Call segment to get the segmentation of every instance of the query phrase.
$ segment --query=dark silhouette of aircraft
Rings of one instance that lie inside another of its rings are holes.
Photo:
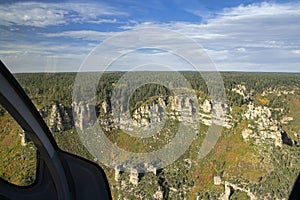
[[[53,200],[58,199],[62,200],[85,199],[91,200],[92,199],[107,200],[112,199],[107,179],[103,170],[96,164],[85,159],[60,150],[55,141],[48,127],[31,101],[14,77],[0,60],[0,103],[20,125],[37,148],[37,169],[35,182],[31,186],[22,187],[11,184],[0,178],[0,199],[23,200]]]

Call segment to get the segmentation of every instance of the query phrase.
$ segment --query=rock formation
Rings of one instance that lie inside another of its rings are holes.
[[[95,123],[97,118],[96,113],[96,108],[94,104],[87,102],[73,102],[72,107],[73,105],[73,110],[74,116],[75,126],[79,127],[80,129],[84,129],[94,124]]]
[[[162,188],[158,188],[158,189],[154,195],[153,194],[154,199],[161,200],[163,199],[163,193],[161,189]]]
[[[243,188],[240,187],[227,181],[225,181],[224,184],[224,191],[225,189],[223,197],[224,200],[228,200],[230,199],[230,195],[233,193],[234,193],[235,190],[239,190],[246,193],[250,198],[251,200],[255,200],[257,199],[256,197],[250,190]]]
[[[135,169],[131,169],[130,174],[130,180],[129,178],[130,183],[132,183],[134,185],[138,185],[139,179],[139,174],[137,170]]]
[[[99,120],[104,130],[109,131],[115,129],[122,129],[131,131],[141,127],[148,127],[159,123],[168,119],[175,119],[180,122],[189,123],[193,123],[197,120],[204,124],[209,126],[213,123],[221,125],[227,128],[231,128],[230,117],[225,115],[227,105],[219,103],[213,103],[206,99],[203,104],[199,106],[197,100],[190,97],[169,96],[168,98],[160,97],[154,98],[147,101],[136,107],[132,112],[132,114],[126,113],[122,105],[117,108],[117,112],[113,112],[109,102],[103,101],[100,105],[100,118]],[[83,120],[81,116],[83,114],[79,114],[78,126],[82,127]],[[77,109],[77,113],[81,110]]]
[[[50,115],[49,118],[49,127],[52,132],[61,132],[67,130],[71,128],[73,124],[69,114],[66,108],[61,104],[54,104],[51,109]]]
[[[247,128],[242,131],[242,136],[244,140],[248,140],[251,138],[255,139],[255,143],[258,144],[262,143],[270,139],[274,141],[275,146],[277,146],[281,147],[283,142],[282,143],[281,131],[280,133],[279,122],[276,120],[272,119],[272,114],[271,109],[265,106],[255,106],[251,103],[249,104],[248,104],[246,113],[244,114],[244,118],[248,120],[253,120],[251,121],[255,124],[249,124]]]
[[[22,131],[24,132],[21,134],[20,133],[21,139],[21,144],[22,146],[26,146],[27,144],[30,140],[27,135],[26,132]]]

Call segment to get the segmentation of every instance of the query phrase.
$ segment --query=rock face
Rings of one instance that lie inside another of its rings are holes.
[[[162,98],[158,98],[157,101],[154,101],[146,105],[140,107],[135,110],[132,115],[133,120],[135,121],[137,126],[146,126],[150,124],[151,123],[156,123],[162,121],[164,118],[164,113],[166,108],[166,104],[164,100]]]
[[[210,101],[206,99],[205,100],[201,107],[204,113],[210,113],[212,109],[212,105]]]
[[[227,181],[225,181],[224,186],[224,194],[222,199],[227,200],[229,200],[232,193],[234,193],[234,191],[239,190],[246,193],[248,197],[250,197],[251,200],[255,200],[257,199],[255,195],[248,189],[242,188],[238,186]]]
[[[112,112],[111,103],[108,101],[104,101],[96,107],[94,103],[78,102],[80,103],[73,102],[73,111],[75,115],[75,125],[81,129],[87,128],[95,123],[98,117],[99,122],[105,131],[110,131],[114,129],[137,130],[144,130],[139,128],[149,128],[154,124],[158,124],[167,119],[175,119],[181,122],[191,123],[196,120],[203,124],[209,126],[213,123],[217,123],[222,121],[222,126],[228,128],[232,128],[232,118],[230,114],[225,114],[228,105],[219,103],[213,103],[206,98],[200,105],[197,100],[187,97],[170,96],[168,97],[158,97],[148,101],[135,108],[131,115],[124,113],[114,116]],[[275,145],[280,147],[284,144],[293,145],[293,141],[280,128],[280,124],[285,124],[294,119],[290,117],[285,117],[279,121],[272,119],[272,110],[265,106],[255,106],[253,103],[249,102],[246,110],[242,118],[253,121],[242,131],[242,138],[247,141],[253,138],[254,144],[260,144],[271,140]],[[47,119],[49,127],[52,132],[61,132],[70,129],[74,124],[69,111],[63,104],[53,104],[49,112],[44,109],[40,110],[40,114]],[[240,93],[245,90],[242,86],[238,91]],[[120,111],[125,110],[121,106]],[[224,113],[223,119],[220,113]]]
[[[115,181],[118,181],[121,175],[124,170],[122,167],[123,166],[116,166],[114,170],[115,174],[114,178],[115,176]]]
[[[104,130],[109,131],[116,129],[123,129],[131,131],[137,128],[145,127],[146,128],[150,127],[154,124],[156,124],[168,119],[175,119],[181,122],[190,123],[194,123],[195,121],[199,121],[204,124],[209,126],[213,123],[219,124],[225,127],[229,128],[231,127],[230,120],[229,122],[230,117],[224,121],[226,109],[227,106],[220,103],[213,103],[209,100],[205,100],[203,104],[199,105],[197,99],[191,97],[179,96],[170,96],[168,97],[158,97],[145,102],[139,106],[134,109],[131,115],[125,112],[126,109],[121,106],[116,109],[121,113],[116,113],[112,112],[113,108],[110,107],[110,103],[105,101],[100,104],[100,122]],[[224,116],[220,116],[223,114]]]
[[[154,195],[153,194],[154,199],[162,200],[163,198],[163,193],[159,187],[158,189]]]
[[[130,174],[130,180],[129,178],[130,183],[132,183],[134,185],[138,185],[139,179],[139,174],[137,170],[135,169],[131,169]]]
[[[214,176],[214,185],[221,185],[222,181],[221,182],[221,177],[219,176]]]
[[[224,193],[223,200],[229,200],[230,198],[231,193],[232,195],[232,190],[233,190],[231,186],[226,182],[225,181],[224,188]]]
[[[87,102],[73,102],[72,106],[73,106],[74,117],[75,125],[81,129],[87,128],[88,127],[94,124],[97,118],[96,116],[96,112],[95,105],[91,103]]]
[[[263,91],[262,96],[265,96],[269,94],[274,94],[278,96],[291,94],[295,94],[295,90],[277,89],[279,88],[270,88],[265,91]]]
[[[139,173],[137,169],[133,168],[130,171],[129,179],[132,184],[137,185],[138,185],[140,177],[143,177],[141,176],[145,173]],[[158,175],[158,171],[157,167],[156,167],[151,164],[147,163],[143,163],[141,167],[146,171],[144,172],[150,172],[154,174],[154,175]],[[115,177],[114,177],[116,181],[118,181],[120,177],[124,172],[125,170],[126,164],[122,165],[119,165],[114,168]]]
[[[208,126],[211,126],[213,123],[227,128],[231,128],[232,126],[230,119],[232,118],[230,115],[226,114],[226,108],[229,107],[225,104],[221,102],[213,102],[206,100],[205,100],[203,104],[200,106],[202,109],[202,113],[200,108],[199,117],[200,122]],[[209,110],[209,114],[208,112]]]
[[[30,140],[27,135],[26,132],[22,132],[24,133],[20,134],[21,138],[21,144],[22,146],[26,146],[29,141],[30,143]]]
[[[76,117],[75,121],[75,125],[82,129],[86,128],[94,124],[98,120],[103,130],[108,132],[116,129],[120,129],[133,132],[145,132],[154,127],[158,124],[163,124],[164,121],[169,119],[191,124],[197,122],[210,126],[214,123],[230,129],[236,121],[231,117],[232,108],[226,104],[219,102],[213,102],[208,99],[196,99],[185,96],[170,96],[166,97],[159,97],[151,98],[135,107],[130,113],[122,104],[118,105],[118,101],[113,108],[109,100],[105,100],[98,105],[88,102],[72,103],[74,113]],[[239,120],[246,120],[249,122],[242,132],[243,139],[247,141],[251,140],[256,144],[261,144],[267,142],[272,142],[277,146],[281,147],[283,143],[288,144],[292,144],[281,133],[280,125],[287,123],[293,119],[289,117],[285,117],[278,121],[272,118],[272,109],[266,106],[254,105],[250,99],[249,93],[246,96],[246,88],[242,85],[240,85],[232,90],[248,99],[244,112]],[[61,119],[60,115],[64,115],[63,109],[58,106],[53,106],[51,114],[51,118],[55,118],[54,122],[51,124],[53,131],[60,131],[64,130],[61,125],[65,123]],[[156,132],[151,129],[150,132]],[[145,134],[146,137],[151,135]],[[117,108],[117,112],[113,111]]]
[[[273,140],[275,145],[281,147],[283,143],[282,141],[281,132],[279,126],[279,124],[277,120],[272,119],[272,113],[270,109],[270,108],[263,106],[255,106],[251,103],[247,105],[247,110],[244,115],[244,118],[248,120],[253,120],[251,121],[255,124],[249,124],[247,128],[242,131],[242,136],[244,140],[248,140],[251,138],[255,139],[255,143],[258,144],[268,140]]]
[[[49,118],[49,127],[52,132],[61,132],[67,130],[71,128],[73,124],[69,114],[66,108],[61,104],[54,104],[51,109],[50,115]]]

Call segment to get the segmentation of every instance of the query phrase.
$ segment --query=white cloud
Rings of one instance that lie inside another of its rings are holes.
[[[10,26],[11,25],[21,25],[37,27],[44,27],[52,25],[59,25],[71,23],[80,23],[84,22],[99,23],[115,23],[116,19],[113,20],[104,18],[101,17],[110,16],[127,15],[127,13],[119,11],[112,7],[102,4],[98,3],[93,4],[89,3],[49,3],[27,2],[18,2],[11,4],[0,4],[0,19],[1,17],[0,25]]]
[[[209,15],[204,23],[179,22],[163,23],[128,21],[128,24],[118,27],[124,30],[127,30],[150,27],[164,28],[176,31],[198,42],[206,51],[220,70],[231,70],[270,71],[296,71],[300,72],[300,41],[299,37],[300,29],[300,3],[293,3],[277,4],[267,3],[253,4],[246,6],[242,5],[234,8],[228,8],[214,15]],[[63,4],[43,4],[31,2],[27,4],[30,9],[25,6],[25,3],[8,4],[8,6],[0,5],[0,16],[1,18],[0,25],[4,25],[19,24],[40,27],[45,27],[51,25],[88,22],[93,23],[119,23],[114,19],[104,17],[109,16],[126,15],[126,14],[110,7],[97,5],[99,6],[91,9],[91,4]],[[23,45],[17,44],[5,45],[2,41],[0,55],[7,55],[13,51],[24,52],[27,48],[38,54],[44,53],[44,60],[51,55],[61,55],[53,57],[68,66],[77,63],[82,58],[98,43],[113,36],[119,32],[106,32],[91,30],[74,30],[54,33],[41,33],[40,36],[48,38],[50,37],[57,38],[63,44],[52,44],[44,43]],[[58,37],[63,37],[74,38],[83,41],[76,44],[64,43],[63,39]],[[158,39],[163,40],[170,39],[170,35],[161,33],[158,38],[150,38],[148,44]],[[135,37],[128,37],[132,45],[140,38],[136,34]],[[120,52],[126,52],[126,48],[117,50]],[[173,43],[179,42],[174,38]],[[164,59],[162,55],[160,59]]]
[[[105,23],[117,23],[117,19],[99,19],[95,20],[90,20],[87,22],[92,23],[98,24]]]
[[[43,27],[49,25],[55,25],[64,24],[65,22],[64,16],[69,13],[68,11],[59,7],[58,5],[52,4],[48,5],[39,3],[30,3],[26,3],[4,4],[0,4],[0,19],[1,17],[0,25],[26,25],[39,27]]]
[[[87,30],[80,30],[78,31],[67,31],[55,33],[47,33],[43,34],[44,36],[49,37],[67,37],[79,39],[95,41],[102,41],[118,33],[114,32],[106,32]]]
[[[291,50],[291,53],[295,54],[299,56],[300,56],[300,49],[296,49],[298,50]]]
[[[243,52],[242,53],[246,52],[246,49],[244,48],[237,48],[238,53],[239,52]]]
[[[74,71],[74,72],[78,71],[80,65],[84,59],[86,55],[76,55],[72,54],[56,55],[46,55],[40,54],[33,52],[22,52],[24,53],[11,54],[2,56],[1,59],[6,65],[10,70],[10,71],[14,73],[31,72],[55,72],[70,71]]]
[[[89,53],[95,46],[95,44],[90,44],[90,43],[83,45],[79,43],[60,44],[55,42],[41,42],[33,43],[29,42],[25,43],[21,43],[15,42],[5,43],[1,41],[0,44],[1,48],[0,50],[1,60],[9,67],[11,71],[15,73],[20,72],[44,72],[67,71],[77,71],[80,65],[84,60]]]
[[[283,70],[300,71],[300,57],[295,56],[299,50],[300,44],[299,36],[300,30],[300,2],[295,3],[277,4],[267,3],[253,4],[246,6],[241,5],[237,7],[225,9],[212,18],[208,19],[204,23],[177,22],[165,24],[143,23],[132,26],[122,27],[128,29],[133,28],[156,27],[166,28],[177,31],[195,40],[206,49],[208,53],[214,61],[221,69],[225,69],[224,66],[228,67],[227,70],[236,69],[238,65],[241,70],[252,70],[259,66],[260,70],[272,71],[273,69],[277,69],[281,66]],[[295,63],[298,63],[297,68]]]
[[[150,28],[146,29],[138,29],[123,33],[104,41],[92,51],[85,63],[83,70],[93,71],[96,70],[105,70],[105,66],[113,66],[125,70],[125,67],[128,71],[132,67],[153,63],[169,66],[178,70],[195,70],[212,71],[214,70],[214,66],[209,59],[205,52],[192,40],[177,32],[159,28]],[[151,64],[149,70],[151,69],[152,64]]]

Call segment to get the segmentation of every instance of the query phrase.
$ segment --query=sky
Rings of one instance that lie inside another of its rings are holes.
[[[114,70],[126,70],[129,65],[136,66],[142,62],[135,62],[141,58],[146,57],[156,63],[173,66],[176,70],[188,70],[180,60],[180,55],[171,55],[168,49],[166,51],[151,45],[166,41],[176,43],[172,48],[179,47],[184,40],[175,37],[171,38],[170,30],[195,42],[211,60],[217,70],[221,71],[294,72],[300,72],[300,1],[286,0],[261,1],[245,0],[228,0],[224,1],[216,0],[146,0],[140,1],[136,0],[84,1],[24,1],[8,0],[0,2],[0,58],[9,68],[13,72],[54,72],[69,71],[76,72],[96,49],[105,56],[115,51],[126,52],[126,47],[118,48],[110,48],[117,43],[120,34],[130,32],[126,42],[117,45],[134,44],[137,50],[117,60]],[[142,34],[149,30],[155,29],[157,33],[149,37],[142,37]],[[149,50],[140,43],[141,37],[154,49]],[[134,30],[143,30],[138,33]]]

